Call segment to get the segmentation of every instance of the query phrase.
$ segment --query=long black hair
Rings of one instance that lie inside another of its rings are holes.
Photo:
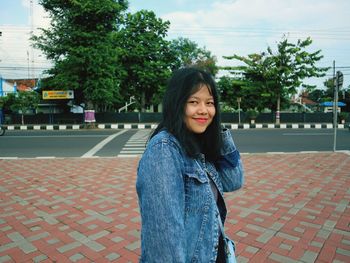
[[[174,71],[172,76],[169,81],[167,87],[163,100],[163,106],[162,119],[161,121],[153,133],[151,137],[155,136],[161,129],[165,128],[176,137],[185,151],[189,156],[194,158],[197,157],[199,153],[203,153],[208,161],[216,161],[219,157],[222,144],[221,127],[219,103],[218,93],[214,79],[209,73],[199,69],[191,67],[187,67]],[[202,87],[203,85],[207,86],[211,95],[213,96],[215,108],[216,112],[211,123],[203,133],[199,134],[195,134],[188,129],[184,121],[185,109],[188,98]]]

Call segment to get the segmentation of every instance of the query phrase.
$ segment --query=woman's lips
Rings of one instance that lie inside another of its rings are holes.
[[[194,118],[196,122],[201,123],[201,124],[206,123],[208,119],[206,118]]]

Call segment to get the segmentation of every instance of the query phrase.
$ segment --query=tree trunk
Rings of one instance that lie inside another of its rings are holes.
[[[145,92],[142,92],[141,97],[141,112],[145,112],[146,110],[146,96]]]
[[[22,112],[21,117],[21,122],[23,126],[24,124],[24,114]]]
[[[280,94],[278,94],[277,101],[276,117],[276,124],[280,124]]]

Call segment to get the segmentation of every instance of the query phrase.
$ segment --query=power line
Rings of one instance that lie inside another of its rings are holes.
[[[26,70],[29,68],[26,66],[0,66],[0,70],[17,70],[15,69],[22,70]],[[50,67],[33,67],[34,70],[46,70],[50,69]]]

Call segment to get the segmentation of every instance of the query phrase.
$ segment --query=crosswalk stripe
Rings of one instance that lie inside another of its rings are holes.
[[[122,149],[118,155],[118,157],[134,157],[141,156],[145,150],[146,144],[149,138],[150,134],[150,130],[139,130],[132,136],[131,136]]]

